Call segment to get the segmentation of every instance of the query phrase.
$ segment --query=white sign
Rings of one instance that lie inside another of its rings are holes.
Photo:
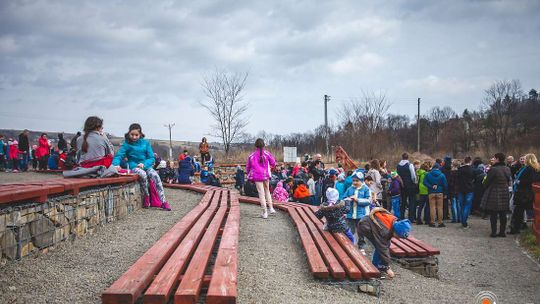
[[[297,156],[297,147],[284,147],[284,154],[283,152],[284,158],[284,162],[297,162],[298,157]]]

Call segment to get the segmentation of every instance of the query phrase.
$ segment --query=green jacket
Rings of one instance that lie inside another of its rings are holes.
[[[418,169],[416,173],[417,175],[417,180],[419,181],[418,186],[419,184],[419,195],[428,195],[428,190],[426,186],[423,184],[425,176],[428,172],[422,169]]]

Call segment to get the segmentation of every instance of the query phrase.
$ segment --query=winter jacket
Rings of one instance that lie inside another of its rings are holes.
[[[419,169],[417,172],[417,176],[419,191],[419,195],[428,195],[428,191],[427,187],[423,184],[425,176],[428,172],[423,169]]]
[[[37,158],[41,158],[49,154],[50,148],[50,147],[49,143],[47,139],[41,137],[39,140],[39,145],[36,151],[36,156]]]
[[[59,138],[58,143],[57,145],[59,150],[62,151],[63,151],[67,152],[68,150],[67,145],[67,141],[62,137],[63,138]]]
[[[472,193],[474,190],[474,173],[473,169],[471,165],[463,165],[458,168],[457,177],[456,190],[456,192],[461,193]]]
[[[444,195],[448,195],[448,184],[445,175],[438,169],[435,168],[425,175],[423,183],[427,187],[428,191],[429,194],[438,193],[443,193]],[[433,189],[433,185],[437,185],[437,189]]]
[[[113,147],[108,138],[97,131],[91,131],[87,137],[88,148],[87,152],[83,152],[82,148],[84,141],[84,136],[79,137],[76,143],[77,155],[77,159],[79,164],[85,162],[93,162],[102,159],[106,156],[115,154],[114,153]],[[135,167],[129,167],[133,169]]]
[[[379,171],[374,169],[370,169],[366,175],[367,176],[371,176],[373,180],[373,182],[370,187],[370,190],[374,193],[375,193],[377,199],[382,199],[382,189],[383,191],[381,180],[381,175]]]
[[[451,198],[457,197],[457,174],[458,174],[457,170],[451,170],[444,176],[447,178],[448,188],[448,197]]]
[[[51,170],[58,170],[59,156],[59,154],[55,152],[53,153],[52,153],[48,159],[48,168]]]
[[[279,181],[277,185],[273,192],[272,197],[275,200],[281,202],[287,202],[289,198],[289,195],[287,191],[283,186],[283,182]]]
[[[380,269],[385,270],[389,267],[391,260],[390,252],[389,249],[393,235],[393,223],[397,218],[384,209],[382,208],[375,208],[366,216],[359,221],[357,228],[357,232],[359,236],[368,238],[380,255],[380,261],[381,265],[375,265]],[[383,216],[380,216],[376,213],[382,213]],[[382,221],[383,217],[387,221]]]
[[[200,174],[200,182],[206,184],[208,183],[209,177],[209,172],[206,170],[202,170]]]
[[[345,187],[345,183],[343,180],[342,182],[338,181],[335,185],[336,190],[338,190],[339,196],[339,200],[343,200],[345,193],[346,189]]]
[[[208,153],[209,151],[209,145],[210,144],[206,143],[201,142],[199,145],[199,149],[200,153]]]
[[[70,142],[71,149],[77,149],[77,143],[78,139],[80,136],[81,135],[77,135],[73,137]]]
[[[237,169],[236,173],[234,177],[235,181],[235,187],[243,187],[243,186],[245,182],[245,172],[241,169]]]
[[[347,202],[342,202],[335,206],[327,207],[323,205],[320,209],[315,212],[315,214],[319,219],[326,218],[327,228],[328,232],[336,232],[341,233],[346,232],[349,228],[345,220],[345,214],[349,213],[350,209],[350,201],[345,201]]]
[[[249,180],[257,182],[266,181],[271,178],[271,167],[275,167],[275,159],[269,151],[262,149],[262,154],[260,149],[258,149],[251,153],[251,154],[248,158],[246,166],[246,170]]]
[[[417,183],[416,179],[416,175],[414,167],[408,160],[401,160],[397,167],[397,172],[400,177],[401,177],[404,184],[404,187],[409,190],[416,190],[416,183]]]
[[[19,150],[25,152],[29,152],[30,148],[28,136],[23,133],[21,133],[18,138],[18,142]]]
[[[347,219],[360,219],[369,213],[369,208],[371,201],[371,193],[369,187],[364,183],[359,189],[353,186],[349,187],[346,191],[344,195],[344,200],[350,200],[350,210],[347,214]],[[350,199],[351,197],[357,198],[357,202]]]
[[[497,163],[491,167],[483,183],[485,190],[482,197],[481,206],[484,210],[491,211],[499,211],[497,212],[509,211],[509,199],[510,201],[509,185],[511,181],[511,171],[506,165]]]
[[[13,144],[10,146],[9,153],[9,159],[14,160],[18,160],[20,152],[17,144]]]
[[[194,175],[194,170],[192,164],[191,157],[187,156],[186,158],[179,163],[178,174],[178,183],[181,184],[191,184],[191,180],[190,177]]]
[[[126,139],[114,157],[112,165],[118,166],[123,158],[127,156],[129,168],[132,169],[136,168],[139,163],[143,164],[145,170],[151,168],[155,162],[154,154],[149,141],[143,138],[141,138],[136,141],[132,142]]]
[[[352,186],[352,175],[345,177],[344,185],[345,184],[344,186],[345,190]]]
[[[0,139],[0,156],[6,155],[6,153],[5,148],[6,150],[6,145],[3,139]]]
[[[514,204],[517,206],[521,206],[525,209],[532,209],[534,200],[534,193],[532,188],[532,184],[539,181],[539,173],[529,166],[525,166],[520,169],[516,174],[516,178],[514,182],[515,193],[514,196]]]
[[[397,175],[396,177],[391,179],[391,182],[389,188],[390,196],[394,197],[395,196],[400,196],[401,194],[401,185],[399,181]]]
[[[309,190],[306,186],[305,184],[299,184],[294,191],[293,197],[297,200],[305,198],[310,196],[310,194]]]
[[[316,182],[312,179],[310,179],[307,181],[307,185],[310,192],[310,196],[311,194],[312,196],[316,194],[315,183]]]

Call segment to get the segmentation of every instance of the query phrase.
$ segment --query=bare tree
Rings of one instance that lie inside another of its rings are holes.
[[[248,73],[230,73],[226,71],[216,69],[214,72],[203,77],[202,86],[204,92],[208,99],[199,103],[209,111],[215,122],[212,126],[212,131],[211,135],[218,137],[222,140],[226,155],[228,155],[232,144],[242,133],[244,128],[248,123],[248,119],[244,116],[248,108],[248,104],[243,101],[243,93],[248,75]]]
[[[456,116],[456,114],[450,107],[446,107],[442,108],[435,106],[430,110],[429,116],[431,127],[434,133],[435,139],[435,150],[439,149],[439,142],[441,130],[446,122],[452,118]]]
[[[484,105],[486,108],[486,126],[497,148],[506,149],[508,142],[508,138],[513,119],[516,113],[517,105],[523,95],[521,84],[519,80],[503,81],[497,81],[485,91]]]

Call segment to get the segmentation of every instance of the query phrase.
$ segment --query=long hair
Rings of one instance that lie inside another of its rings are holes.
[[[142,133],[142,128],[140,124],[136,123],[132,123],[129,127],[129,129],[127,133],[125,133],[125,139],[129,142],[131,143],[132,142],[129,136],[129,133],[134,130],[138,130],[140,134],[140,138],[144,138],[145,136],[143,132]]]
[[[540,171],[540,164],[539,164],[536,156],[534,156],[536,155],[531,153],[526,155],[525,156],[525,163],[526,165],[532,167],[536,172]]]
[[[96,116],[91,116],[86,119],[84,126],[84,130],[85,134],[84,135],[84,139],[82,147],[82,152],[87,153],[88,151],[88,145],[87,138],[89,135],[91,131],[93,131],[97,130],[103,126],[103,120],[100,118]]]
[[[378,171],[380,170],[380,163],[378,159],[374,159],[370,161],[370,168]]]
[[[255,146],[258,150],[259,148],[259,162],[262,164],[264,162],[263,155],[263,150],[265,146],[264,140],[262,138],[258,138],[255,142]]]

